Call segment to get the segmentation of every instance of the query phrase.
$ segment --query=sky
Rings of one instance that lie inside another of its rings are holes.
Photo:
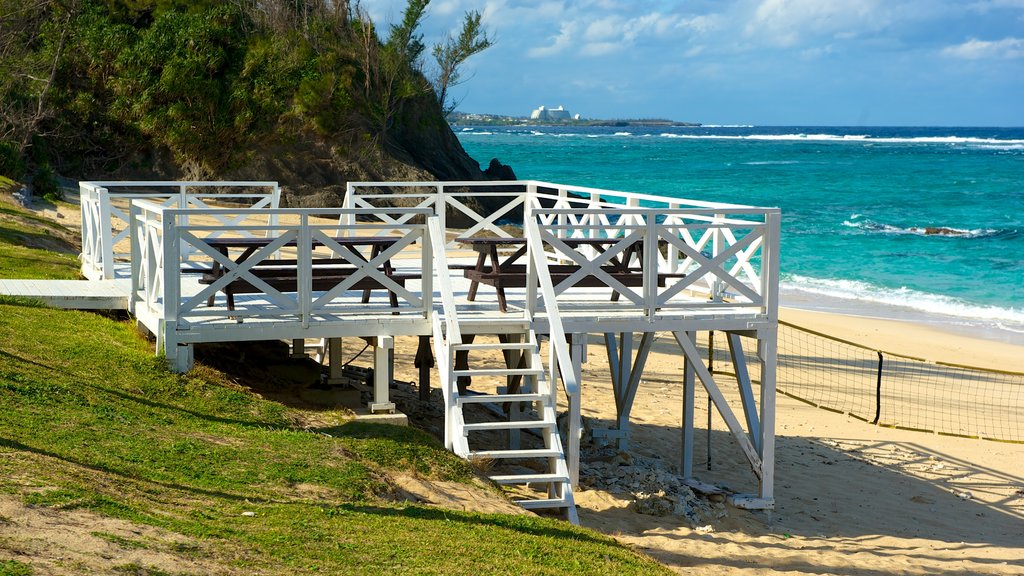
[[[453,89],[460,111],[525,116],[538,106],[563,107],[586,118],[662,118],[711,124],[877,126],[1024,126],[1024,0],[431,0],[421,31],[429,47],[460,27],[464,12],[478,9],[496,45],[465,63],[465,83]],[[400,20],[406,0],[362,0],[361,5],[380,26]]]

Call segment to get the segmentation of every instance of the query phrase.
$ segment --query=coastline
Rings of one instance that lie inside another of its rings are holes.
[[[967,336],[995,343],[1024,348],[1024,327],[1000,325],[998,320],[958,315],[946,314],[906,306],[819,294],[797,288],[789,288],[783,287],[780,291],[780,308],[799,310],[859,318],[883,320],[920,326],[942,333],[958,336]],[[1014,324],[1011,320],[1006,324]]]
[[[1024,345],[985,338],[973,331],[962,330],[950,323],[929,323],[908,319],[899,319],[869,316],[849,313],[785,306],[780,308],[780,319],[822,333],[859,344],[871,349],[924,359],[931,362],[940,362],[1013,372],[1024,372]]]

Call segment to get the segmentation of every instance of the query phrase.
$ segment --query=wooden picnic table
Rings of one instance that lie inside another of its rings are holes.
[[[504,287],[524,287],[526,282],[525,266],[517,262],[527,251],[527,239],[519,237],[458,237],[455,241],[473,248],[478,254],[475,266],[463,272],[471,281],[467,299],[474,302],[480,282],[495,286],[500,311],[508,311]],[[642,272],[639,267],[631,268],[630,263],[635,259],[642,263],[642,241],[637,240],[625,248],[620,255],[610,258],[608,265],[601,268],[617,280],[628,286],[642,285]],[[602,254],[607,247],[621,242],[623,238],[589,238],[558,238],[572,249],[589,245]],[[575,265],[548,265],[553,280],[565,279],[579,268]],[[515,250],[501,260],[498,253],[498,246],[517,246]],[[580,285],[605,286],[603,282],[591,276],[592,282],[584,280]],[[616,291],[612,299],[619,297]],[[490,269],[486,266],[490,259]]]
[[[330,239],[335,243],[349,249],[344,258],[313,258],[311,264],[314,290],[321,291],[328,290],[344,280],[359,269],[353,259],[358,258],[364,263],[372,260],[385,250],[397,242],[400,238],[389,236],[344,236]],[[252,266],[248,272],[277,290],[292,292],[297,291],[298,281],[297,261],[293,259],[265,259]],[[233,260],[238,264],[242,264],[258,250],[274,242],[276,237],[217,237],[205,239],[205,243],[228,258],[232,249],[242,249],[241,253]],[[221,289],[226,294],[228,310],[234,310],[234,295],[238,293],[260,293],[264,291],[245,279],[236,279]],[[362,303],[368,303],[372,289],[387,289],[371,276],[357,281],[351,288],[363,290]],[[200,283],[211,284],[225,274],[220,262],[214,261],[210,269],[204,271]],[[382,263],[380,270],[401,286],[416,275],[396,275],[389,259]],[[397,295],[389,289],[390,306],[397,307]],[[312,248],[326,246],[321,240],[312,240]],[[285,243],[282,247],[296,247],[296,240]],[[361,249],[370,249],[370,258],[364,257]],[[212,306],[212,295],[207,304]]]

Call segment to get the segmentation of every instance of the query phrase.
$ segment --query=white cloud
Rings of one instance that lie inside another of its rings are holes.
[[[429,9],[430,14],[440,16],[446,16],[458,13],[463,11],[461,0],[442,0],[442,1],[430,4]]]
[[[562,24],[558,34],[551,38],[551,43],[546,46],[540,46],[532,48],[527,52],[530,57],[539,58],[556,55],[564,51],[574,43],[574,38],[576,34],[576,26],[572,23],[567,23]]]
[[[695,31],[706,30],[711,27],[711,20],[703,17],[687,19],[680,16],[654,12],[630,17],[626,17],[619,14],[610,14],[597,18],[587,15],[566,21],[562,24],[557,35],[551,37],[548,45],[531,49],[528,53],[533,57],[542,57],[556,55],[574,47],[580,56],[602,56],[628,49],[639,41],[647,39],[665,40],[676,42],[686,40],[680,31]]]
[[[973,38],[961,44],[947,47],[942,50],[943,55],[951,57],[970,60],[993,59],[1013,59],[1024,58],[1024,39],[1018,38],[1006,38],[996,41],[986,41]]]
[[[878,30],[887,24],[887,18],[879,0],[762,0],[748,21],[744,30],[747,37],[760,39],[767,43],[785,47],[789,47],[815,37],[856,37],[866,32]]]

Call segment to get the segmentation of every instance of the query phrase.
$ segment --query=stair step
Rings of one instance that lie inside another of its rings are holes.
[[[520,484],[543,483],[555,482],[568,483],[569,479],[567,475],[548,473],[537,473],[535,474],[507,475],[496,475],[488,477],[493,481],[500,484]]]
[[[564,498],[559,498],[555,499],[532,499],[513,500],[513,502],[526,509],[555,508],[563,508],[570,505],[568,499]]]
[[[546,395],[535,393],[518,393],[516,394],[498,394],[460,395],[457,399],[458,404],[481,403],[495,403],[541,401],[546,399]]]
[[[470,453],[470,457],[494,459],[521,458],[559,457],[563,455],[559,449],[521,449],[519,450],[490,450],[474,451]]]
[[[465,432],[474,431],[501,430],[544,428],[554,428],[555,422],[540,420],[522,420],[520,421],[511,421],[472,423],[464,424],[462,428]]]
[[[520,343],[488,343],[458,344],[452,346],[453,350],[458,351],[500,350],[523,350],[530,351],[535,349],[536,344],[529,342],[524,342]]]
[[[531,323],[529,321],[520,319],[516,320],[502,319],[498,319],[491,317],[483,318],[461,318],[458,320],[460,329],[465,333],[477,333],[486,334],[509,333],[522,332],[528,329]]]
[[[495,368],[493,369],[479,369],[453,370],[451,373],[453,377],[464,376],[512,376],[516,375],[527,376],[541,376],[545,374],[545,370],[540,368]]]

